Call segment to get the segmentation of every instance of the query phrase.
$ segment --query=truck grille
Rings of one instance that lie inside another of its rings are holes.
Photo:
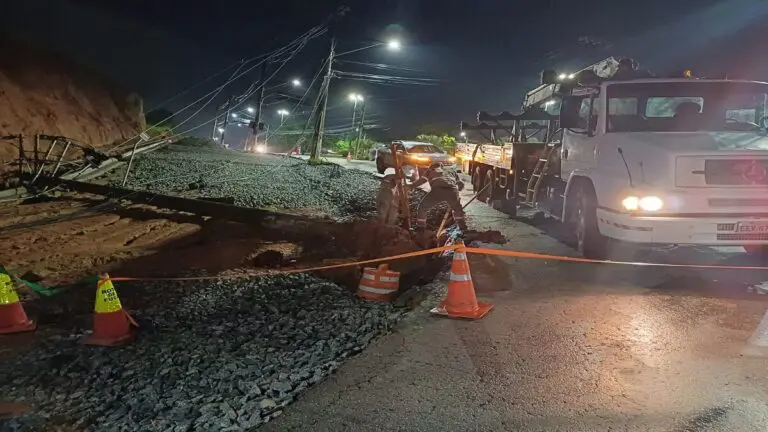
[[[716,237],[718,241],[768,241],[768,233],[753,233],[749,234],[745,233],[734,233],[732,234],[717,234]]]
[[[756,159],[716,159],[712,160],[706,160],[704,170],[706,184],[711,185],[768,185],[768,160]]]

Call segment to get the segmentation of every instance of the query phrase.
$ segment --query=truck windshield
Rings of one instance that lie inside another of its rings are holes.
[[[726,131],[761,132],[766,122],[768,96],[768,84],[743,82],[707,81],[693,81],[687,82],[629,83],[610,84],[607,88],[607,132],[671,132]]]

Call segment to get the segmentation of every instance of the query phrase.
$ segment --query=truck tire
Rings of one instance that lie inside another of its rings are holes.
[[[577,250],[584,258],[599,259],[603,259],[608,256],[609,248],[609,239],[600,233],[596,217],[597,201],[594,190],[591,185],[583,182],[577,188],[573,197],[573,224]]]
[[[486,202],[490,207],[494,208],[494,199],[496,192],[496,187],[495,178],[492,170],[489,169],[486,173],[484,183],[485,190],[478,196],[478,200]]]
[[[376,164],[377,172],[380,174],[384,174],[387,168],[384,163],[383,159],[380,155],[376,160]]]
[[[514,191],[509,189],[505,189],[505,198],[502,202],[501,211],[513,217],[517,217],[517,198],[515,195]]]
[[[471,181],[473,189],[473,192],[477,193],[484,187],[480,169],[479,167],[476,167],[473,172],[471,177]]]

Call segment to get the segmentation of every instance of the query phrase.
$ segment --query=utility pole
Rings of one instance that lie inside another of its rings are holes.
[[[231,108],[234,101],[234,96],[230,96],[230,97],[227,103],[227,107],[223,124],[219,144],[224,147],[224,141],[227,128],[230,116]]]
[[[211,140],[215,142],[216,140],[216,136],[219,125],[219,121],[217,116],[214,120],[213,124],[213,128],[211,138]]]
[[[261,69],[260,88],[257,100],[257,104],[255,118],[255,125],[253,129],[254,137],[254,143],[253,150],[255,151],[256,147],[258,144],[258,139],[261,121],[263,105],[264,96],[266,84],[267,72],[267,64],[270,59],[265,59],[261,65]]]
[[[333,63],[335,54],[336,40],[332,37],[330,51],[328,59],[328,67],[319,95],[319,111],[311,144],[310,163],[316,163],[320,161],[321,150],[324,132],[326,114],[330,82],[333,71]]]
[[[352,130],[351,128],[352,133],[350,138],[350,142],[355,135],[355,128],[356,120],[357,106],[358,100],[356,96],[353,102],[352,115]],[[350,149],[352,148],[351,145],[351,141],[350,144]]]
[[[358,158],[360,157],[360,148],[361,140],[363,133],[365,117],[366,109],[366,99],[363,100],[361,110],[360,124],[356,140],[355,149],[355,157]]]

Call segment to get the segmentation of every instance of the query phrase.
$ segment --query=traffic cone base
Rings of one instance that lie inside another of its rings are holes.
[[[449,311],[446,307],[445,302],[441,302],[439,306],[431,310],[431,313],[452,318],[471,319],[471,320],[480,319],[487,315],[493,307],[493,304],[481,303],[477,304],[478,308],[473,311],[463,311],[465,312]]]
[[[135,339],[136,335],[135,328],[131,327],[130,320],[125,311],[121,310],[120,311],[111,313],[98,313],[94,315],[93,324],[94,332],[84,337],[79,341],[81,344],[98,346],[113,347],[117,347],[129,344]]]
[[[11,277],[5,273],[0,273],[0,334],[9,334],[33,331],[36,327],[35,322],[27,317],[26,313],[15,291]]]
[[[36,329],[36,324],[34,320],[28,319],[20,303],[10,305],[0,305],[0,317],[11,317],[10,323],[6,325],[3,322],[7,320],[4,318],[0,318],[0,335],[19,333],[32,331]]]
[[[484,303],[479,303],[477,300],[466,254],[463,250],[463,242],[459,242],[460,248],[455,250],[451,266],[450,279],[448,285],[448,290],[446,298],[435,308],[430,311],[434,314],[453,318],[474,319],[479,319],[484,317],[494,307],[490,304]]]

